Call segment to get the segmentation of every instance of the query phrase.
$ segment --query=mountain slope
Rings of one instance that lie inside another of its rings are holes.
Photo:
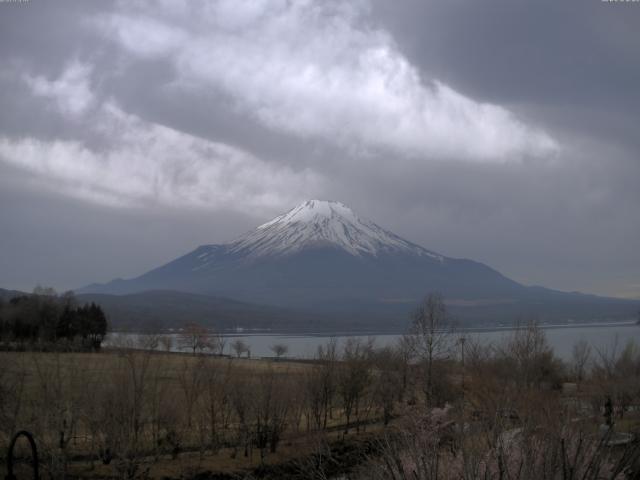
[[[207,295],[224,296],[248,302],[287,308],[311,310],[333,315],[406,318],[407,312],[426,292],[440,291],[464,317],[471,309],[489,311],[494,318],[501,311],[518,312],[545,311],[538,307],[547,300],[563,305],[559,310],[564,315],[571,312],[571,305],[580,304],[579,312],[585,312],[584,303],[601,303],[597,297],[579,296],[524,286],[507,278],[492,268],[471,260],[449,258],[407,241],[368,220],[360,218],[348,207],[338,202],[311,200],[300,205],[231,242],[218,245],[205,245],[169,263],[130,280],[115,280],[104,285],[92,285],[80,291],[86,293],[128,294],[150,290],[171,290]],[[626,303],[613,300],[605,303],[620,305],[625,313]]]
[[[92,285],[82,291],[124,294],[153,289],[170,289],[188,292],[223,295],[275,304],[315,304],[327,301],[369,300],[397,302],[401,298],[413,299],[428,290],[438,290],[448,295],[476,298],[509,293],[522,287],[485,265],[468,260],[450,259],[407,241],[369,221],[361,219],[342,203],[312,200],[301,205],[227,244],[202,246],[188,254],[132,280],[116,280],[105,285]]]

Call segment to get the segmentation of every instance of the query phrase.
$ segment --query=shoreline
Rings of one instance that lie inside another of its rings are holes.
[[[295,338],[332,337],[400,336],[408,332],[395,330],[331,331],[312,331],[308,332],[300,331],[252,330],[215,332],[225,338],[248,337],[274,337]],[[636,321],[619,321],[617,322],[606,322],[558,323],[548,324],[540,323],[536,324],[539,328],[546,330],[584,328],[629,327],[640,326]],[[486,333],[516,330],[527,325],[500,325],[474,326],[454,328],[453,333]],[[180,335],[182,330],[174,329],[167,331],[158,332],[117,330],[108,333],[119,335]]]

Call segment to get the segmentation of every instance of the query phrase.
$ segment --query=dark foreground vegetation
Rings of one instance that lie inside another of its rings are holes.
[[[393,348],[376,348],[374,343],[352,339],[341,345],[331,342],[319,349],[314,361],[296,362],[285,359],[281,348],[274,348],[275,360],[250,360],[239,354],[222,357],[226,345],[216,344],[217,355],[202,354],[209,343],[205,333],[193,327],[180,340],[191,345],[190,354],[169,353],[166,338],[146,336],[142,345],[123,344],[98,353],[0,352],[0,449],[4,451],[12,434],[21,429],[32,431],[39,446],[43,478],[204,478],[416,479],[640,479],[640,349],[633,344],[598,352],[585,343],[577,343],[570,363],[556,359],[542,331],[533,324],[524,326],[499,345],[479,345],[458,336],[448,328],[446,311],[439,296],[428,296],[414,315],[413,331]]]
[[[71,291],[59,296],[53,289],[37,287],[32,294],[17,295],[7,299],[0,298],[0,349],[5,350],[85,350],[99,349],[107,331],[107,320],[102,308],[94,303],[80,305]]]

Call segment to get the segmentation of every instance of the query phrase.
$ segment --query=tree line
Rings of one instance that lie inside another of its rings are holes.
[[[32,294],[16,296],[7,301],[0,299],[0,342],[8,349],[23,349],[38,346],[42,348],[62,346],[77,349],[99,349],[108,329],[107,317],[101,307],[95,303],[79,304],[72,292],[59,295],[52,289],[37,287]]]

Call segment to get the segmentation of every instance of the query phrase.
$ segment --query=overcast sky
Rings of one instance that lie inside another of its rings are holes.
[[[516,281],[567,290],[640,298],[640,3],[582,1],[363,0],[341,1],[277,0],[52,1],[32,0],[22,3],[0,2],[0,287],[31,290],[38,283],[64,289],[143,273],[202,244],[226,242],[308,198],[340,200],[385,228],[441,254],[483,261]]]

